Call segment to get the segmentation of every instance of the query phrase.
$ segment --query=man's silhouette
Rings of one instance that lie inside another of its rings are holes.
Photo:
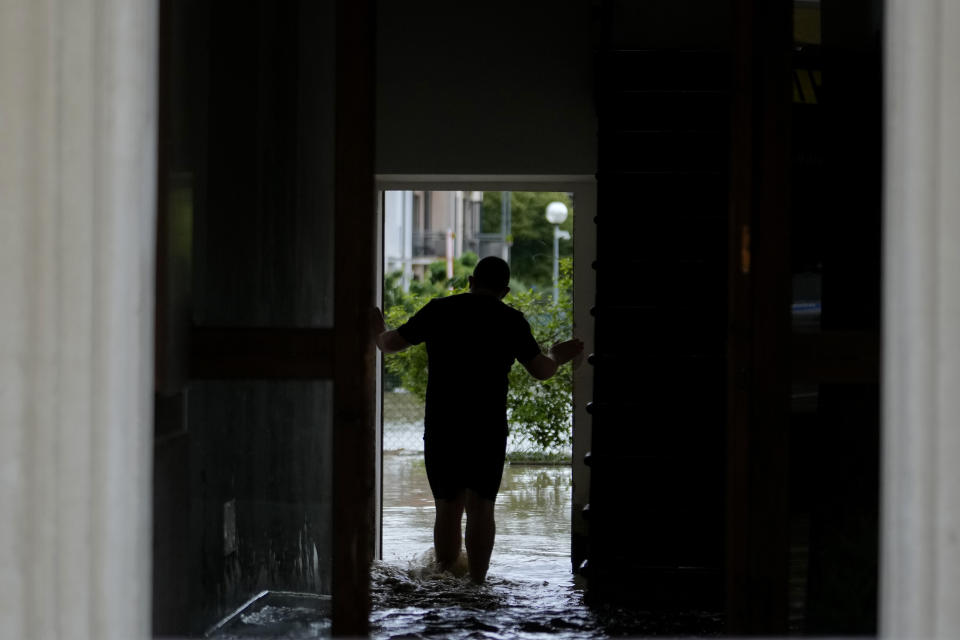
[[[506,402],[509,371],[515,358],[539,381],[553,377],[559,366],[581,354],[583,343],[578,338],[557,343],[543,355],[523,314],[500,301],[509,291],[510,269],[506,262],[494,256],[480,260],[469,280],[470,292],[432,300],[398,329],[386,330],[381,312],[376,311],[373,329],[379,349],[389,354],[426,341],[428,356],[428,380],[425,414],[424,450],[427,474],[436,505],[434,544],[437,561],[446,570],[458,559],[461,545],[461,521],[465,509],[467,514],[466,545],[471,578],[478,583],[484,582],[495,537],[494,504],[501,480],[507,439]]]

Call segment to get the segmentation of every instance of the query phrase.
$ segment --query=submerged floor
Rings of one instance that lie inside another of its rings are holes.
[[[664,636],[719,636],[722,628],[718,615],[694,612],[668,614],[586,606],[582,589],[575,584],[570,563],[570,531],[572,483],[570,466],[507,465],[496,506],[497,536],[486,585],[475,586],[466,578],[438,572],[432,561],[432,530],[434,507],[420,453],[385,453],[383,463],[383,560],[376,563],[371,574],[372,591],[371,636],[376,639],[437,638],[503,640]],[[263,637],[298,639],[330,636],[325,602],[310,602],[307,594],[272,593],[211,635],[220,638]]]
[[[431,562],[434,508],[420,455],[394,454],[384,456],[383,562],[374,567],[374,598],[371,624],[374,637],[518,638],[565,635],[584,637],[602,635],[596,616],[582,602],[582,593],[574,583],[570,562],[571,470],[566,466],[507,466],[496,507],[497,537],[486,585],[473,586],[468,579],[437,573]]]
[[[585,605],[583,591],[574,581],[570,559],[572,482],[570,466],[507,465],[496,505],[497,536],[486,585],[475,586],[467,579],[439,573],[431,565],[434,508],[420,454],[384,455],[383,561],[374,568],[371,633],[374,638],[464,638],[477,639],[594,638],[659,636],[698,637],[722,635],[722,620],[718,614],[703,612],[656,613]]]

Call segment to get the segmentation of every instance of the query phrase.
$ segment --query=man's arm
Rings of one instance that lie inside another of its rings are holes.
[[[371,327],[373,336],[378,347],[383,353],[394,353],[404,350],[412,345],[395,330],[387,330],[382,312],[379,308],[374,308],[371,320]]]
[[[376,342],[381,351],[388,354],[399,352],[413,345],[408,342],[395,330],[387,330],[377,335]]]
[[[553,376],[559,367],[581,354],[583,350],[583,341],[577,338],[554,344],[546,354],[538,354],[530,360],[522,364],[535,379],[546,380]]]

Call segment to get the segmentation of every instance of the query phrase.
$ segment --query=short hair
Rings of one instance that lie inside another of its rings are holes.
[[[489,256],[480,260],[475,267],[473,274],[474,281],[479,287],[495,291],[499,291],[505,288],[509,285],[510,275],[510,267],[503,259],[493,256]]]

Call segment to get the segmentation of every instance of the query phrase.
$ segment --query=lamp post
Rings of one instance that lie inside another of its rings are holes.
[[[568,210],[565,204],[559,201],[555,201],[548,204],[546,211],[546,218],[554,227],[553,233],[554,247],[553,274],[553,300],[555,305],[558,301],[559,261],[559,241],[561,238],[569,240],[571,235],[566,231],[561,231],[558,226],[566,220],[568,214]]]

